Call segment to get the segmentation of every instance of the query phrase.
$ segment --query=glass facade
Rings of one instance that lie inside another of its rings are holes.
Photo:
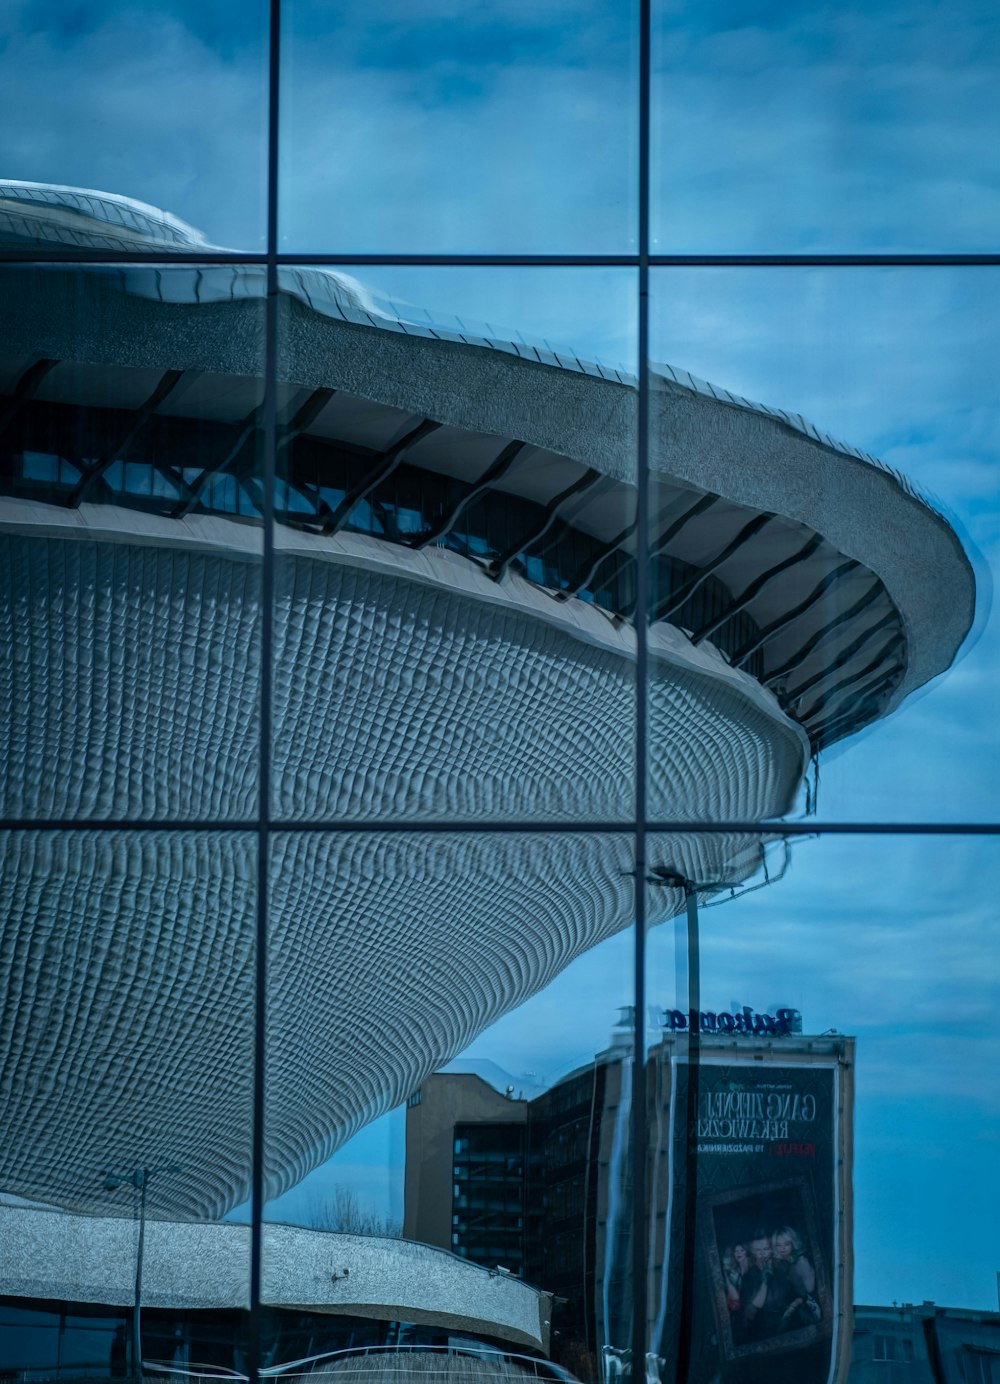
[[[996,671],[998,194],[991,165],[999,25],[988,6],[766,7],[558,0],[543,4],[156,3],[16,6],[0,64],[11,141],[0,212],[0,1382],[321,1379],[347,1384],[540,1378],[570,1384],[844,1384],[992,1381],[1000,1354],[993,1186],[999,1128]]]

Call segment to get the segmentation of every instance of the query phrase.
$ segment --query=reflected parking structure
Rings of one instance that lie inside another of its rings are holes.
[[[9,1057],[0,1073],[4,1126],[0,1179],[8,1222],[25,1216],[53,1266],[86,1212],[84,1246],[122,1267],[121,1202],[104,1182],[107,1170],[169,1165],[147,1192],[164,1255],[157,1308],[241,1311],[267,1303],[436,1328],[549,1353],[544,1294],[529,1290],[533,1329],[509,1326],[498,1285],[477,1312],[396,1297],[347,1293],[336,1268],[301,1286],[305,1249],[273,1229],[263,1241],[279,1286],[251,1302],[247,1233],[222,1222],[252,1194],[260,916],[267,936],[263,1190],[282,1194],[591,948],[631,926],[638,910],[630,829],[657,821],[645,922],[665,922],[685,907],[676,879],[710,881],[714,892],[750,879],[785,815],[812,803],[803,785],[818,753],[878,720],[951,664],[973,621],[973,570],[949,524],[897,474],[796,416],[751,403],[666,366],[650,377],[649,491],[638,495],[636,383],[623,370],[403,311],[334,269],[281,268],[270,288],[262,266],[170,260],[217,250],[173,217],[111,194],[11,182],[0,187],[0,233],[25,259],[0,268],[8,319],[0,362],[0,535],[5,639],[3,967]],[[128,1306],[128,1283],[34,1273],[28,1262],[3,1285],[19,1312],[47,1298]],[[499,1189],[501,1270],[531,1273],[503,1218],[533,1216],[512,1172]],[[201,1270],[222,1241],[234,1244],[223,1298],[183,1266],[188,1238],[206,1233]],[[50,247],[141,252],[150,262],[75,264],[28,261]],[[636,812],[637,699],[649,732],[646,803]],[[374,1245],[375,1278],[419,1247]],[[805,1218],[810,1202],[774,1192],[784,1216]],[[435,1260],[434,1281],[461,1279],[469,1265]],[[249,1358],[238,1343],[220,1364],[242,1369]],[[737,824],[720,832],[685,833],[697,822]],[[615,1282],[623,1321],[634,1284]]]

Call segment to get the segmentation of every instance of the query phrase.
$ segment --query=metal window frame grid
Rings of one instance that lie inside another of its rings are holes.
[[[266,277],[263,437],[263,530],[259,777],[258,815],[248,820],[107,819],[103,820],[0,818],[1,830],[32,832],[218,832],[254,834],[258,843],[255,958],[253,1163],[248,1348],[251,1379],[256,1383],[261,1362],[260,1316],[265,1190],[263,1175],[266,1125],[265,1045],[267,994],[269,844],[277,832],[510,834],[612,833],[633,838],[636,881],[634,917],[634,1015],[631,1120],[633,1196],[633,1374],[643,1368],[646,1333],[647,1236],[644,1197],[647,1132],[645,1113],[645,889],[648,836],[654,832],[804,836],[839,835],[1000,836],[1000,823],[761,821],[659,821],[647,817],[647,632],[650,607],[648,563],[637,563],[634,818],[623,821],[505,821],[486,825],[466,820],[371,820],[293,821],[270,816],[275,487],[277,419],[278,273],[283,266],[352,267],[628,267],[636,273],[638,369],[635,475],[637,488],[637,552],[649,551],[648,481],[650,270],[659,268],[948,267],[1000,266],[1000,253],[868,254],[667,254],[650,250],[652,0],[638,0],[638,166],[635,193],[638,210],[638,248],[634,254],[525,254],[289,253],[279,250],[279,168],[281,0],[269,0],[266,252],[170,252],[170,264],[264,266]],[[149,264],[149,253],[47,248],[31,252],[0,248],[0,263]],[[678,972],[685,972],[686,1008],[694,1008],[699,989],[697,923],[678,946]],[[682,1333],[676,1379],[685,1380],[690,1344]],[[687,1244],[691,1242],[693,1206],[682,1209]]]

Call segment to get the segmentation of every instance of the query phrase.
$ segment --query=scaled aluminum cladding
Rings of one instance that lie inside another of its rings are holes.
[[[3,1143],[0,1179],[5,1190],[70,1206],[118,1205],[101,1187],[105,1170],[157,1161],[185,1168],[150,1185],[150,1208],[194,1216],[218,1215],[247,1197],[251,1167],[256,836],[234,832],[8,832],[0,890],[6,1004],[0,1030]],[[634,665],[608,621],[597,616],[593,631],[533,616],[531,587],[487,603],[455,578],[467,565],[440,557],[436,583],[357,561],[359,536],[344,536],[340,562],[288,556],[278,564],[273,780],[275,817],[383,819],[476,814],[484,825],[507,818],[625,819],[631,809]],[[613,834],[380,834],[277,834],[270,863],[267,1157],[268,1193],[284,1191],[368,1121],[398,1103],[491,1022],[545,986],[573,957],[629,924],[634,912],[630,839]],[[247,821],[257,793],[259,567],[237,548],[249,531],[221,520],[189,521],[172,548],[144,544],[132,513],[118,541],[8,534],[0,544],[3,624],[19,633],[5,671],[4,702],[15,709],[2,782],[6,815]],[[803,739],[754,682],[706,656],[689,665],[667,648],[655,663],[650,696],[668,733],[650,766],[657,809],[687,817],[711,809],[737,819],[767,817],[786,808],[804,767]],[[698,878],[744,878],[760,859],[755,840],[714,836],[658,843],[658,851]],[[199,550],[190,534],[208,526],[217,545],[221,525],[232,541],[225,554]],[[653,917],[671,914],[679,901],[661,888],[649,899]]]

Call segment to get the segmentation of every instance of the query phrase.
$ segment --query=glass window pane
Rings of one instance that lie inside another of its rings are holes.
[[[5,680],[0,738],[9,749],[0,778],[0,813],[9,818],[127,818],[248,819],[256,810],[259,721],[260,492],[263,272],[240,267],[144,266],[6,266],[0,274],[6,311],[0,367],[3,397],[0,436],[0,636]]]
[[[980,1208],[989,1203],[998,1125],[992,1029],[984,1017],[991,1013],[999,973],[987,919],[995,887],[997,843],[992,839],[856,835],[760,840],[766,867],[730,889],[731,877],[688,876],[698,915],[698,948],[689,949],[684,914],[648,934],[649,1021],[659,1029],[649,1057],[663,1067],[660,1135],[650,1153],[674,1160],[673,1275],[664,1290],[666,1334],[654,1349],[674,1360],[688,1313],[691,1379],[759,1357],[800,1378],[812,1359],[818,1377],[825,1377],[832,1345],[846,1352],[852,1303],[883,1305],[857,1308],[854,1358],[925,1362],[930,1342],[913,1312],[895,1312],[898,1303],[925,1303],[925,1316],[935,1319],[934,1303],[988,1310],[995,1288],[992,1240]],[[681,855],[675,838],[655,836],[650,843],[651,862],[685,860],[696,855],[695,837]],[[682,891],[662,886],[664,912],[686,908]],[[890,1331],[872,1356],[871,1332],[885,1332]],[[685,1231],[693,1260],[682,1261]],[[896,1339],[909,1337],[909,1356]]]
[[[0,1069],[0,1113],[5,1131],[0,1166],[0,1236],[5,1246],[0,1351],[5,1365],[92,1375],[96,1365],[121,1378],[134,1357],[136,1272],[142,1280],[138,1323],[143,1357],[184,1366],[191,1360],[244,1369],[249,1289],[249,1226],[226,1223],[226,1215],[247,1197],[251,1173],[256,843],[252,834],[4,832],[0,884],[3,1065]]]
[[[596,1384],[608,1351],[619,1364],[627,1359],[631,1326],[631,1115],[634,967],[632,846],[628,834],[276,834],[271,861],[266,1148],[270,1192],[264,1236],[264,1301],[298,1303],[298,1311],[274,1315],[268,1364],[362,1346],[410,1345],[429,1356],[444,1348],[480,1354],[487,1342],[509,1356],[548,1354],[578,1378]],[[294,1277],[281,1270],[295,1251]],[[337,1315],[320,1315],[331,1300]]]
[[[993,718],[995,641],[990,599],[995,552],[995,391],[989,365],[996,347],[990,298],[996,287],[996,269],[785,269],[658,271],[653,333],[653,371],[653,650],[668,636],[712,668],[715,681],[743,701],[725,755],[703,751],[698,772],[723,775],[707,814],[715,819],[814,813],[823,820],[880,821],[996,821],[995,777],[1000,749]],[[657,789],[659,757],[675,743],[666,714],[654,705],[651,716],[652,782]],[[665,817],[683,817],[688,803],[666,783],[653,809]]]
[[[0,119],[6,132],[4,179],[0,184],[0,244],[26,246],[39,238],[49,246],[134,250],[151,244],[157,253],[211,247],[264,249],[267,92],[267,4],[260,0],[233,5],[223,0],[206,0],[198,5],[119,3],[114,0],[87,0],[70,6],[22,4],[8,8],[0,67]]]
[[[926,2],[903,6],[803,3],[740,7],[686,2],[654,4],[652,203],[653,247],[667,253],[942,252],[995,250],[997,198],[993,153],[1000,129],[994,93],[1000,37],[994,6],[971,0],[944,8]]]
[[[319,0],[292,0],[284,5],[281,173],[282,249],[305,252],[462,253],[613,253],[635,248],[637,212],[637,10],[636,4],[486,3],[478,6],[336,3]]]
[[[634,810],[634,677],[635,385],[626,367],[604,363],[612,352],[634,362],[633,274],[617,270],[371,271],[366,284],[340,272],[297,269],[282,272],[280,363],[283,391],[276,533],[274,815],[279,819],[431,818],[627,820]],[[579,340],[565,348],[555,331]],[[524,330],[498,325],[513,318]]]

